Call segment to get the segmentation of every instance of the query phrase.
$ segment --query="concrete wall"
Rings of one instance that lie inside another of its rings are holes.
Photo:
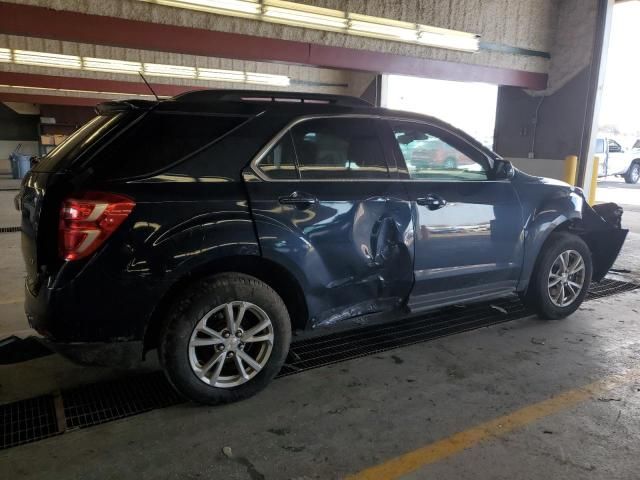
[[[525,171],[538,175],[561,178],[563,166],[561,160],[568,155],[580,155],[585,128],[589,121],[589,105],[593,100],[590,95],[591,77],[591,68],[596,30],[598,0],[556,0],[554,7],[554,17],[548,90],[538,92],[531,92],[511,87],[499,87],[494,149],[504,157],[517,159],[514,163]]]
[[[564,180],[564,161],[555,159],[549,159],[537,158],[532,160],[527,158],[507,158],[507,160],[511,161],[515,167],[531,175],[545,177],[560,180]]]
[[[583,69],[580,73],[552,94],[544,96],[533,96],[521,89],[514,87],[499,87],[498,103],[494,141],[494,149],[504,157],[528,158],[531,153],[534,158],[562,159],[568,155],[575,155],[579,152],[586,105],[589,75],[587,69]]]
[[[546,73],[550,62],[544,58],[489,51],[467,53],[390,41],[367,38],[281,25],[173,8],[130,0],[6,0],[11,2],[79,12],[191,27],[345,47],[395,53],[426,58]],[[549,51],[552,45],[552,25],[554,0],[434,0],[430,1],[406,0],[401,2],[360,0],[305,0],[300,3],[419,23],[481,34],[484,41],[540,51]]]

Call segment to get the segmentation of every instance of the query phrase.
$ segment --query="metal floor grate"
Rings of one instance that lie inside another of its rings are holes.
[[[19,232],[21,231],[21,227],[19,226],[14,226],[10,227],[0,227],[0,233],[8,233]]]
[[[68,430],[83,428],[182,403],[182,399],[169,384],[161,372],[138,375],[62,391],[59,397],[46,396],[0,405],[0,417],[2,424],[1,450],[56,435]],[[416,317],[380,324],[372,325],[297,341],[292,344],[290,354],[285,365],[278,376],[285,376],[336,363],[475,329],[526,317],[531,314],[515,296],[497,301],[460,307],[449,307]],[[591,300],[638,289],[640,285],[608,279],[591,286],[587,299]]]
[[[124,378],[102,383],[79,387],[62,392],[66,425],[67,430],[86,427],[134,415],[158,408],[162,408],[180,403],[184,401],[166,380],[162,372],[155,372],[150,374]]]
[[[6,448],[47,438],[60,433],[58,427],[53,396],[47,395],[4,405],[0,405],[1,437],[1,443],[0,448]]]
[[[604,278],[601,282],[592,284],[589,289],[586,300],[590,300],[597,299],[613,295],[632,291],[640,288],[640,285],[633,283]]]

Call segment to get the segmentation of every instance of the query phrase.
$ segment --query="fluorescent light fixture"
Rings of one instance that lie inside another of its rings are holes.
[[[230,16],[256,19],[272,23],[277,23],[326,31],[334,31],[354,35],[377,38],[429,46],[473,52],[479,49],[479,35],[379,17],[357,14],[341,10],[324,8],[283,0],[138,0],[145,2]]]
[[[151,75],[184,78],[196,78],[197,76],[196,68],[194,67],[172,65],[148,63],[144,63],[144,73]]]
[[[226,70],[216,69],[202,68],[198,68],[197,73],[198,79],[209,80],[221,81],[238,82],[245,82],[245,72],[241,71]]]
[[[281,86],[289,86],[290,82],[289,77],[281,75],[266,74],[254,73],[246,73],[246,83],[261,84]]]
[[[275,0],[264,0],[263,19],[267,21],[305,27],[344,31],[347,26],[347,20],[343,12],[328,9],[297,4],[295,9],[290,7],[291,2]]]
[[[237,70],[228,70],[164,64],[146,63],[90,57],[80,57],[32,51],[13,50],[6,48],[0,48],[0,62],[9,62],[67,69],[80,69],[92,71],[134,74],[141,72],[150,76],[160,76],[176,78],[187,78],[212,81],[237,82],[279,86],[287,86],[291,83],[289,76],[248,72]]]
[[[143,65],[139,62],[124,61],[100,58],[86,57],[82,58],[83,69],[85,70],[120,73],[130,73],[135,74],[143,71]]]
[[[14,50],[13,59],[14,63],[30,65],[56,67],[80,69],[82,66],[80,56],[56,54],[43,52],[19,50]]]
[[[418,37],[418,43],[436,47],[453,49],[473,52],[479,50],[479,36],[474,34],[425,26],[419,26],[420,30]]]
[[[203,11],[227,15],[247,17],[252,17],[259,16],[261,10],[261,6],[259,0],[141,0],[149,3],[153,3],[166,6]]]
[[[384,24],[380,23],[357,20],[349,20],[349,31],[358,34],[369,34],[373,36],[405,41],[416,41],[418,33],[415,28],[410,28]]]

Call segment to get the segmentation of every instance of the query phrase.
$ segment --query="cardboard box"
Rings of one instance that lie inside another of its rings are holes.
[[[54,135],[41,135],[41,137],[40,141],[42,145],[55,145],[55,140]]]
[[[61,144],[67,137],[67,135],[56,134],[55,136],[54,134],[54,144],[57,145]]]

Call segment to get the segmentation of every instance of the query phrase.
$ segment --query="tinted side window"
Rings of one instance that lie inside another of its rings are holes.
[[[488,179],[486,162],[481,153],[466,144],[461,140],[449,133],[428,125],[410,122],[390,122],[396,140],[407,167],[411,179],[422,179],[435,181],[444,180],[473,181]]]
[[[112,116],[102,115],[95,117],[73,133],[61,144],[56,147],[47,155],[41,160],[35,168],[36,171],[56,171],[71,166],[77,158],[103,138],[106,133],[116,127],[119,123],[124,122],[125,114],[117,114]]]
[[[621,152],[622,150],[621,146],[616,142],[612,140],[609,140],[609,144],[608,151],[614,153]]]
[[[375,120],[358,118],[325,118],[304,121],[293,127],[291,131],[296,151],[300,173],[302,179],[350,179],[373,178],[389,178],[388,169],[381,143],[378,137]]]
[[[201,115],[194,114],[156,113],[152,112],[115,139],[100,152],[95,159],[95,167],[105,172],[108,178],[125,178],[148,174],[161,170],[206,146],[246,120],[244,117]]]
[[[296,169],[295,151],[290,133],[288,131],[277,144],[259,161],[259,168],[267,177],[275,179],[298,179],[298,173]]]

